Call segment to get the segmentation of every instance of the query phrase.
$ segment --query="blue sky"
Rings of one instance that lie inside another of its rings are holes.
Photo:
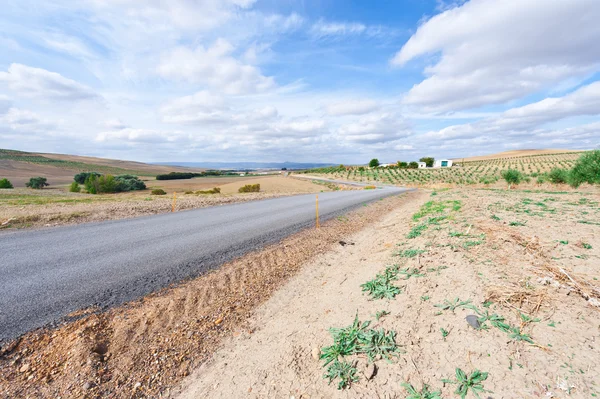
[[[337,1],[281,0],[149,0],[142,3],[135,0],[8,0],[0,17],[0,148],[88,155],[145,161],[293,161],[363,163],[374,156],[387,162],[431,156],[452,158],[517,149],[546,148],[587,149],[600,146],[600,45],[600,3],[595,0],[548,1],[490,0]]]

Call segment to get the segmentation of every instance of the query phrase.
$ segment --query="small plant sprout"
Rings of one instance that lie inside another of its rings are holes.
[[[381,310],[381,311],[376,312],[376,319],[378,322],[381,318],[386,316],[390,314],[390,312],[385,310]]]
[[[592,249],[592,245],[588,243],[583,243],[581,244],[584,249]]]
[[[525,223],[524,223],[517,221],[513,221],[509,223],[509,226],[525,226]]]
[[[434,306],[439,308],[443,310],[451,310],[453,313],[456,308],[463,307],[467,307],[471,304],[471,300],[461,301],[458,297],[451,301],[445,299],[443,303],[441,304],[435,304]]]
[[[509,336],[510,338],[515,340],[516,341],[523,341],[527,342],[531,344],[535,344],[534,343],[531,337],[527,334],[523,334],[519,328],[515,327],[511,327],[510,329]]]
[[[444,341],[447,336],[448,336],[450,332],[447,330],[443,328],[440,328],[440,333],[441,331],[442,336],[444,339]]]
[[[373,297],[375,299],[393,299],[397,295],[401,293],[401,289],[392,283],[397,280],[397,275],[398,271],[396,265],[393,266],[388,266],[384,272],[376,275],[374,279],[361,284],[362,291]]]
[[[424,384],[421,390],[419,391],[409,383],[405,382],[405,383],[400,384],[405,388],[409,395],[405,399],[441,399],[441,391],[435,391],[431,392],[428,384]]]
[[[420,270],[416,268],[406,268],[402,270],[397,271],[399,272],[397,273],[404,275],[404,280],[408,280],[412,277],[422,277],[426,275],[421,273],[420,274]]]
[[[482,382],[488,378],[488,373],[477,370],[473,371],[469,376],[462,370],[460,368],[456,368],[455,372],[456,376],[456,380],[451,380],[447,379],[441,380],[445,383],[457,384],[458,385],[455,393],[463,399],[465,399],[470,390],[476,398],[480,398],[479,394],[490,391],[485,390]]]
[[[422,296],[420,297],[421,301],[426,301],[430,299],[430,296]]]

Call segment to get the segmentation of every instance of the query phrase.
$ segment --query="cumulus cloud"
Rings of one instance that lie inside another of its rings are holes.
[[[260,92],[264,91],[275,86],[274,78],[263,76],[257,68],[251,65],[243,64],[231,55],[234,50],[233,45],[224,39],[218,39],[211,47],[205,47],[201,45],[194,49],[179,47],[163,55],[157,72],[165,78],[204,84],[221,90],[227,94],[244,94]]]
[[[340,136],[349,142],[365,144],[370,144],[390,142],[409,136],[411,132],[407,123],[397,116],[391,113],[380,113],[363,116],[356,121],[351,123],[341,125],[337,131]]]
[[[0,129],[3,131],[9,131],[22,134],[39,134],[50,133],[56,128],[56,124],[41,118],[40,116],[33,112],[28,110],[10,107],[4,115],[0,115]]]
[[[326,107],[326,111],[328,115],[332,116],[353,115],[360,115],[368,113],[379,109],[379,105],[376,101],[370,100],[348,100],[346,101],[338,102],[331,104]]]
[[[127,128],[117,130],[113,130],[99,133],[95,139],[97,142],[104,143],[112,143],[116,141],[120,141],[132,143],[171,143],[184,140],[190,137],[182,132],[172,131],[162,131],[149,129]]]
[[[414,59],[426,55],[441,54],[435,64],[425,69],[426,79],[412,87],[403,101],[407,104],[443,111],[465,109],[489,104],[500,103],[519,98],[569,79],[582,79],[597,68],[600,62],[600,25],[596,24],[600,16],[600,4],[593,0],[554,1],[546,2],[511,0],[500,2],[493,0],[473,0],[463,5],[450,9],[433,17],[421,25],[416,32],[392,59],[392,65],[402,66]]]
[[[35,68],[20,64],[13,63],[9,67],[7,72],[0,72],[0,82],[5,82],[10,90],[21,96],[35,98],[50,100],[74,101],[95,99],[99,97],[93,90],[86,86],[80,84],[57,73],[48,71],[40,68]]]

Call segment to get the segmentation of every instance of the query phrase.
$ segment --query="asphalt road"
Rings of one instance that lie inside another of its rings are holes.
[[[94,305],[107,308],[135,299],[179,281],[197,276],[234,258],[273,242],[314,224],[315,212],[315,195],[310,194],[192,210],[137,218],[29,231],[5,232],[0,235],[0,343],[32,330],[58,321],[71,312]],[[322,220],[329,219],[370,201],[407,191],[406,189],[386,187],[381,189],[319,193],[319,209]]]

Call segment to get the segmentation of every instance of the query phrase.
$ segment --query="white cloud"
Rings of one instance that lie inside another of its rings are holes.
[[[12,107],[4,115],[0,115],[0,128],[3,132],[7,130],[14,132],[24,134],[38,134],[51,133],[57,126],[53,123],[42,119],[35,113],[31,111]]]
[[[498,2],[494,0],[471,0],[470,2],[437,15],[423,23],[391,61],[394,66],[401,66],[420,56],[442,53],[435,64],[425,69],[426,79],[412,88],[404,99],[406,104],[442,111],[464,109],[488,104],[501,103],[524,96],[573,78],[581,80],[600,66],[600,25],[596,23],[600,18],[600,3],[594,0],[552,1],[547,2],[512,0]]]
[[[161,131],[149,129],[123,128],[124,129],[102,132],[97,135],[95,139],[97,142],[104,143],[111,143],[115,141],[122,141],[132,143],[170,143],[184,140],[190,137],[180,132],[165,131]]]
[[[407,123],[397,116],[391,113],[380,113],[367,115],[360,118],[355,122],[341,125],[337,131],[340,136],[347,141],[355,143],[370,144],[382,143],[395,141],[409,136],[411,132]]]
[[[379,109],[379,105],[376,101],[370,100],[349,100],[331,104],[326,107],[326,111],[328,115],[332,116],[351,115],[360,115],[368,113]]]
[[[194,50],[184,47],[179,47],[163,55],[157,72],[165,78],[209,85],[211,87],[222,90],[225,94],[244,94],[264,91],[275,86],[274,78],[263,76],[255,66],[243,64],[230,55],[234,50],[233,45],[224,39],[219,39],[210,47],[206,48],[201,45]]]
[[[380,38],[396,36],[397,32],[395,30],[385,26],[379,25],[366,25],[360,22],[339,22],[327,21],[320,19],[311,26],[308,33],[313,37],[318,39],[331,38],[337,38],[361,35],[372,38]]]
[[[231,115],[223,97],[211,94],[209,91],[201,91],[192,95],[181,97],[170,101],[161,107],[160,111],[164,122],[168,123],[185,124],[206,124],[223,123],[231,121]]]
[[[52,72],[39,68],[35,68],[20,64],[12,64],[9,67],[7,72],[0,72],[0,82],[5,82],[10,90],[21,96],[25,97],[38,98],[50,100],[56,100],[73,101],[95,99],[99,97],[93,90],[70,79],[64,77],[58,73]]]

